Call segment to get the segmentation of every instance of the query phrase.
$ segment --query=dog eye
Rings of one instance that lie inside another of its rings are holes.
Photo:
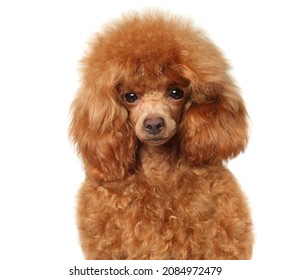
[[[183,98],[184,94],[185,93],[181,90],[177,88],[172,89],[170,90],[169,95],[174,99],[179,99]]]
[[[125,100],[129,103],[133,103],[138,99],[138,95],[136,93],[132,92],[127,92],[129,93],[126,93],[124,97],[125,97]]]

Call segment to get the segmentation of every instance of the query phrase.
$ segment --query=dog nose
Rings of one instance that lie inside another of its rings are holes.
[[[165,125],[165,122],[163,118],[161,117],[158,117],[154,118],[146,118],[143,123],[143,125],[146,131],[150,134],[155,135],[160,133]]]

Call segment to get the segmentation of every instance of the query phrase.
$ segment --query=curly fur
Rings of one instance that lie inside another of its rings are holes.
[[[251,219],[245,198],[236,180],[223,164],[244,150],[247,143],[247,113],[239,92],[228,72],[228,65],[218,48],[187,20],[158,12],[147,12],[142,14],[133,13],[108,25],[103,32],[96,35],[90,45],[90,49],[82,61],[82,85],[72,105],[72,117],[70,134],[83,160],[86,173],[86,178],[79,192],[77,213],[78,225],[82,248],[87,259],[251,259],[253,238]],[[173,87],[182,91],[183,95],[172,98],[169,93]],[[132,102],[125,99],[128,92],[136,94],[138,100]]]

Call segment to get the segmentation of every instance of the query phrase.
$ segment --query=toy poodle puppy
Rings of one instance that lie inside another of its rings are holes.
[[[72,115],[70,134],[84,163],[86,178],[78,194],[77,220],[81,244],[86,259],[251,259],[253,239],[251,219],[246,199],[234,177],[225,166],[226,161],[243,151],[247,143],[247,112],[238,90],[228,72],[228,65],[218,48],[199,30],[192,26],[188,20],[160,12],[149,11],[144,13],[132,13],[110,24],[92,40],[89,51],[82,60],[82,85],[72,105]]]

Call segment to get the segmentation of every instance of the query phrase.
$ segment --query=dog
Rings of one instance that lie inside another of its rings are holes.
[[[238,89],[229,73],[229,66],[221,52],[189,19],[157,11],[130,13],[104,27],[103,31],[95,35],[90,43],[88,52],[81,61],[81,86],[72,104],[71,115],[70,136],[83,161],[86,177],[78,194],[77,221],[81,245],[86,259],[216,259],[250,259],[252,255],[253,240],[251,216],[246,199],[237,181],[226,166],[226,162],[244,150],[248,141],[248,118],[245,106]]]

